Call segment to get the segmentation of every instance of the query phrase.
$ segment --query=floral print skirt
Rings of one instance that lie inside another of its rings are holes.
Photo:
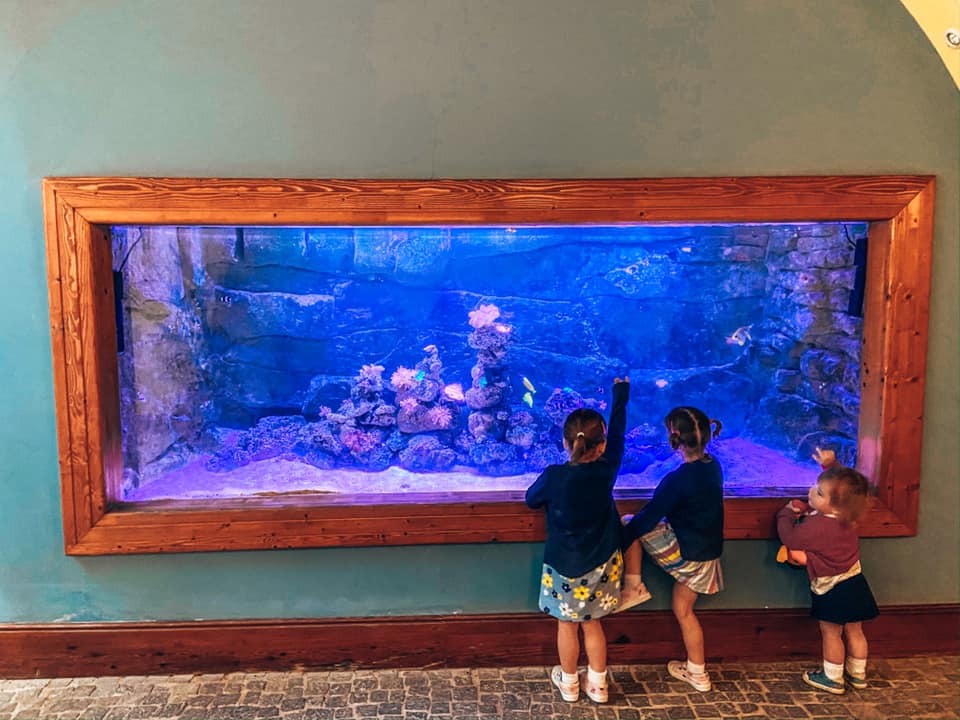
[[[614,612],[620,601],[623,560],[621,552],[618,548],[604,564],[579,577],[568,578],[544,562],[541,580],[539,606],[542,612],[563,621],[580,622],[600,618]]]

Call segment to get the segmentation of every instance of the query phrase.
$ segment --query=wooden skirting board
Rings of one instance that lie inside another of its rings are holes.
[[[476,667],[547,665],[556,663],[555,620],[533,613],[497,615],[414,616],[369,618],[52,624],[0,624],[0,678],[63,677],[340,669]],[[708,610],[698,613],[704,628],[709,660],[776,661],[819,657],[820,643],[816,625],[805,609]],[[888,606],[867,627],[871,658],[926,654],[957,654],[960,649],[960,604]],[[641,609],[604,619],[611,665],[657,662],[683,657],[679,630],[669,611],[645,611]]]

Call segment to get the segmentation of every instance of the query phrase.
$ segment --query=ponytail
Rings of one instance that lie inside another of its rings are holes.
[[[688,406],[674,407],[663,420],[669,432],[668,440],[672,449],[676,450],[682,447],[693,449],[704,449],[710,439],[718,437],[722,428],[722,424],[719,420],[711,419],[702,411],[697,408]]]
[[[606,427],[602,416],[596,410],[581,408],[570,413],[565,421],[563,429],[564,440],[569,450],[571,463],[577,464],[585,454],[605,441],[605,435]]]

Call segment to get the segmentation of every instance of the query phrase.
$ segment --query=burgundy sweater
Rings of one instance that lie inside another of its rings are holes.
[[[838,519],[819,514],[797,516],[788,507],[784,507],[777,513],[777,529],[781,542],[791,550],[803,550],[807,556],[807,571],[811,581],[818,578],[840,575],[849,570],[859,559],[858,535],[855,527],[843,523]]]

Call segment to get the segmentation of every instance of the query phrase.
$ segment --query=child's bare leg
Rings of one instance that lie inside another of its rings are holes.
[[[592,620],[583,622],[584,644],[589,665],[589,668],[598,673],[602,673],[606,671],[607,667],[607,645],[603,628],[599,620]]]
[[[577,664],[580,652],[579,631],[579,626],[576,622],[558,621],[558,633],[557,637],[558,651],[561,667],[564,672],[570,674],[575,674],[577,671]]]
[[[624,552],[624,566],[625,576],[629,579],[632,575],[640,579],[641,573],[641,566],[642,554],[639,540],[632,543]]]
[[[843,665],[844,661],[844,644],[842,636],[843,626],[836,624],[823,621],[819,621],[820,631],[821,631],[823,656],[824,660],[835,665]]]
[[[843,631],[846,638],[846,648],[847,656],[860,659],[866,659],[868,656],[868,643],[862,628],[862,622],[850,623],[843,626]]]
[[[863,631],[861,621],[844,625],[843,630],[846,641],[845,645],[846,649],[845,669],[853,686],[860,689],[866,686],[866,671],[868,651],[868,643]]]
[[[701,624],[692,610],[699,594],[682,583],[675,583],[673,588],[672,609],[680,627],[688,661],[701,666],[705,663],[704,640]]]

